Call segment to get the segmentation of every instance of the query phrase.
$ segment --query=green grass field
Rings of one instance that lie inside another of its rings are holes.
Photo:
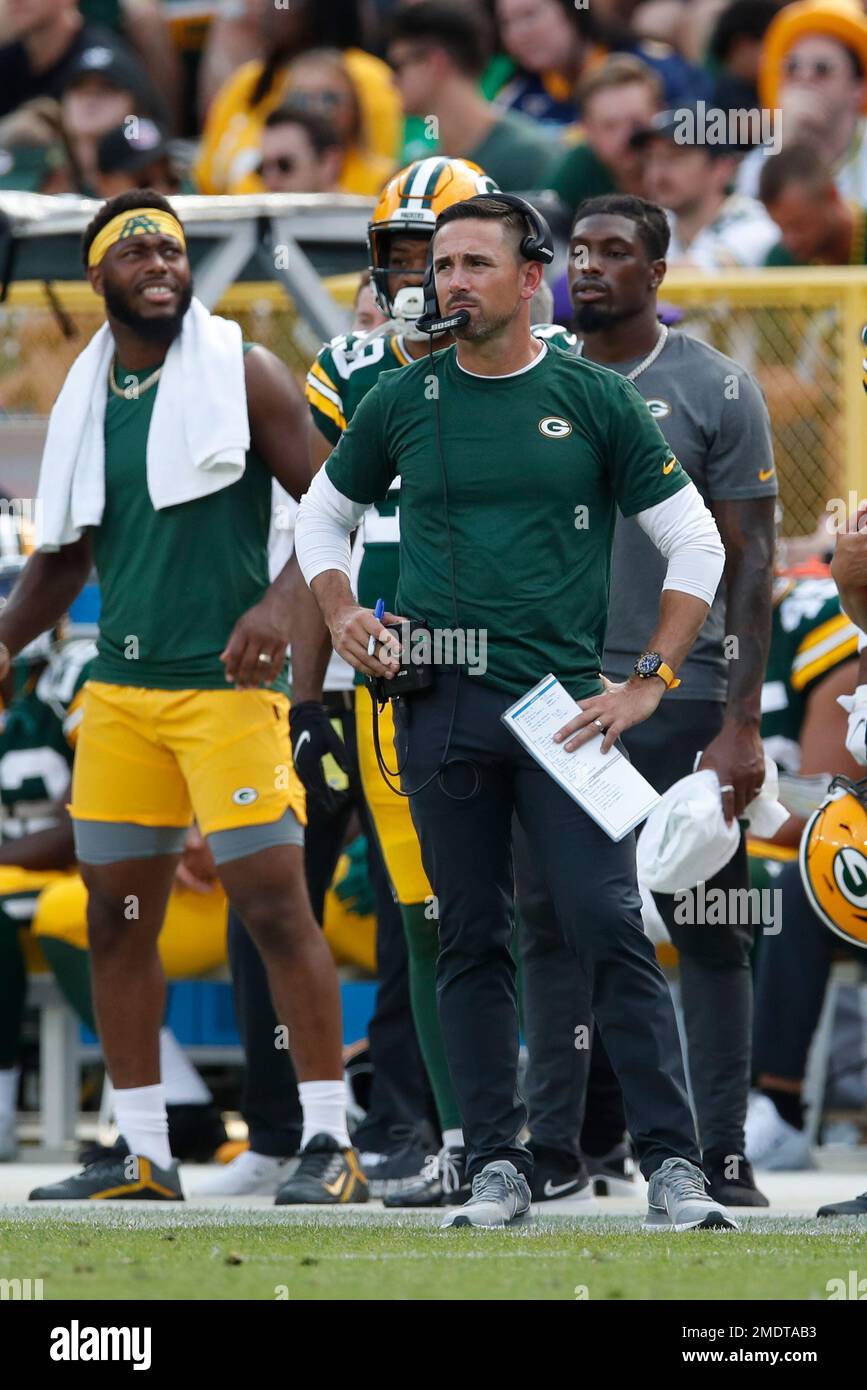
[[[0,1278],[42,1279],[44,1299],[449,1300],[488,1300],[827,1299],[826,1282],[855,1270],[867,1277],[867,1233],[863,1225],[841,1223],[832,1229],[811,1221],[745,1222],[741,1233],[696,1233],[668,1236],[642,1232],[635,1221],[608,1219],[574,1221],[550,1219],[505,1232],[440,1231],[434,1224],[369,1218],[275,1216],[269,1210],[248,1211],[243,1218],[209,1213],[131,1213],[101,1209],[98,1213],[5,1215],[0,1221]]]

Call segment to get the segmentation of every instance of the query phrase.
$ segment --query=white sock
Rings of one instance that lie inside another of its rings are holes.
[[[463,1128],[455,1128],[443,1130],[443,1146],[449,1149],[462,1149],[464,1146]]]
[[[302,1082],[297,1086],[303,1114],[302,1150],[310,1139],[320,1133],[329,1134],[343,1149],[351,1147],[346,1122],[346,1106],[345,1083],[340,1080]]]
[[[160,1083],[155,1085],[133,1088],[115,1089],[113,1098],[118,1133],[123,1136],[130,1154],[145,1157],[165,1169],[171,1166],[172,1161],[168,1137],[168,1124],[166,1112],[164,1086]]]
[[[160,1031],[160,1073],[167,1104],[207,1104],[213,1100],[212,1094],[169,1028],[163,1027]]]
[[[18,1088],[21,1072],[20,1066],[7,1069],[0,1069],[0,1115],[7,1116],[14,1115],[16,1111]]]

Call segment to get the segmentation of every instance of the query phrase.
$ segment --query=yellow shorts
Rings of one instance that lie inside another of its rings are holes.
[[[89,681],[85,686],[73,773],[70,812],[74,819],[157,827],[187,827],[194,816],[203,834],[275,822],[291,807],[301,824],[306,823],[304,791],[292,765],[287,696],[269,690],[158,690]]]
[[[226,939],[228,908],[227,898],[219,884],[215,882],[210,893],[203,895],[177,885],[171,893],[163,926],[157,946],[167,979],[182,979],[206,975],[226,965],[227,957]],[[44,937],[54,938],[82,950],[88,950],[87,917],[87,891],[80,877],[76,874],[62,876],[43,891],[38,900],[31,930],[37,942]]]
[[[8,918],[21,924],[18,939],[26,970],[31,973],[49,972],[49,968],[29,929],[37,908],[40,894],[49,884],[68,882],[73,876],[72,871],[51,870],[33,871],[14,866],[0,866],[0,907]]]
[[[420,903],[434,895],[423,867],[419,843],[411,817],[408,799],[399,796],[388,787],[381,774],[376,759],[372,734],[372,698],[366,685],[356,688],[356,730],[360,776],[364,793],[394,892],[400,904],[410,905]],[[397,764],[391,703],[387,702],[379,717],[380,743],[387,768],[395,769]]]

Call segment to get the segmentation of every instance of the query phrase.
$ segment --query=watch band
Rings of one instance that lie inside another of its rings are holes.
[[[667,689],[671,690],[677,687],[681,684],[681,680],[677,678],[669,665],[662,661],[654,674],[663,679]]]

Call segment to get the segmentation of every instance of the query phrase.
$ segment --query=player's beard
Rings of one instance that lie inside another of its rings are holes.
[[[579,303],[575,308],[572,326],[577,333],[584,334],[606,330],[635,316],[636,310],[613,310],[609,308],[603,307],[596,303]]]
[[[104,285],[105,306],[113,317],[125,326],[131,329],[143,340],[160,345],[171,344],[180,333],[185,315],[190,307],[193,291],[191,282],[181,290],[176,312],[169,316],[146,317],[140,314],[130,307],[127,297],[105,280]]]

